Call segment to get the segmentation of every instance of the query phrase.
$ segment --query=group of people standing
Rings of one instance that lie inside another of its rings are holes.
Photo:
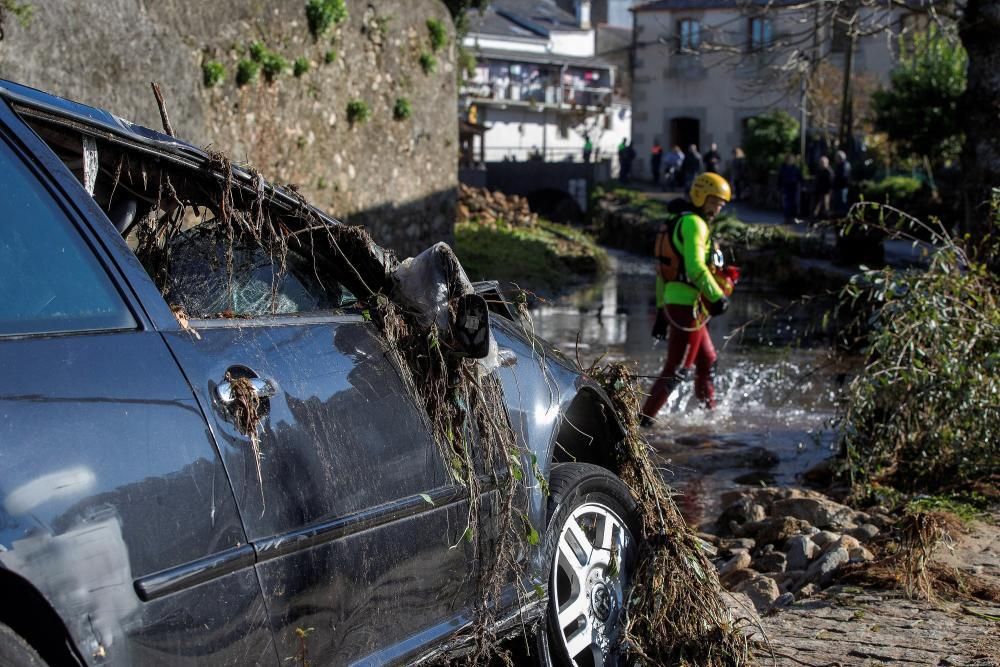
[[[825,219],[831,215],[842,216],[846,214],[850,206],[849,191],[851,176],[851,165],[844,151],[838,150],[834,155],[833,166],[826,155],[820,156],[814,169],[812,218],[818,220]],[[804,177],[795,155],[788,154],[778,172],[778,188],[781,195],[785,223],[792,223],[799,218],[802,189]]]

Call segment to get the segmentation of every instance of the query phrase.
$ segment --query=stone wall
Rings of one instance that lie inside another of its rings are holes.
[[[235,162],[250,162],[272,181],[296,184],[308,199],[344,222],[367,225],[377,240],[407,255],[437,240],[452,241],[457,179],[457,138],[454,27],[441,0],[347,0],[348,18],[317,40],[308,31],[304,0],[100,0],[27,0],[34,13],[25,27],[9,16],[0,50],[0,76],[108,110],[148,127],[162,129],[149,82],[159,82],[176,135],[194,144],[227,153]],[[263,78],[241,87],[234,82],[238,60],[249,57],[249,44],[256,40],[286,58],[290,68],[270,84]],[[420,63],[421,53],[432,53],[427,19],[439,19],[449,30],[449,43],[435,54],[435,71],[426,73]],[[225,66],[224,83],[208,89],[203,82],[202,64],[214,60]],[[372,112],[367,122],[350,124],[346,110],[350,100],[363,100]],[[398,98],[409,100],[411,117],[398,121],[392,112]],[[309,71],[296,78],[290,64],[303,55],[310,63]]]

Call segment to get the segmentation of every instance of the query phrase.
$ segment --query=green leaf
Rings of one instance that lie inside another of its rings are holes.
[[[526,535],[526,539],[529,544],[534,546],[538,544],[540,540],[540,536],[538,532],[534,527],[529,525],[528,530]]]
[[[535,584],[533,588],[534,590],[534,594],[540,599],[544,598],[546,594],[544,588],[539,584]]]
[[[433,506],[435,504],[433,500],[429,495],[425,493],[421,493],[420,496],[425,502]]]

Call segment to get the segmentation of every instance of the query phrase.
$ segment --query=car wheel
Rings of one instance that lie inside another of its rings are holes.
[[[549,600],[543,624],[536,636],[542,665],[596,667],[626,664],[618,649],[619,639],[624,623],[623,608],[629,591],[638,545],[638,531],[635,502],[624,483],[609,471],[594,465],[568,463],[555,466],[550,477],[549,517],[543,548],[548,570]]]
[[[8,626],[0,623],[0,665],[15,667],[41,667],[46,664],[40,657],[37,652]]]

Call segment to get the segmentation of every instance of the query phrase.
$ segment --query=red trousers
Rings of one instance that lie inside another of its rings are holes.
[[[687,370],[693,367],[695,371],[695,397],[710,409],[715,407],[714,388],[712,381],[712,372],[717,356],[707,327],[703,322],[699,325],[692,306],[666,305],[669,324],[668,346],[665,364],[642,409],[642,414],[653,418],[663,406],[674,389],[685,379]]]

